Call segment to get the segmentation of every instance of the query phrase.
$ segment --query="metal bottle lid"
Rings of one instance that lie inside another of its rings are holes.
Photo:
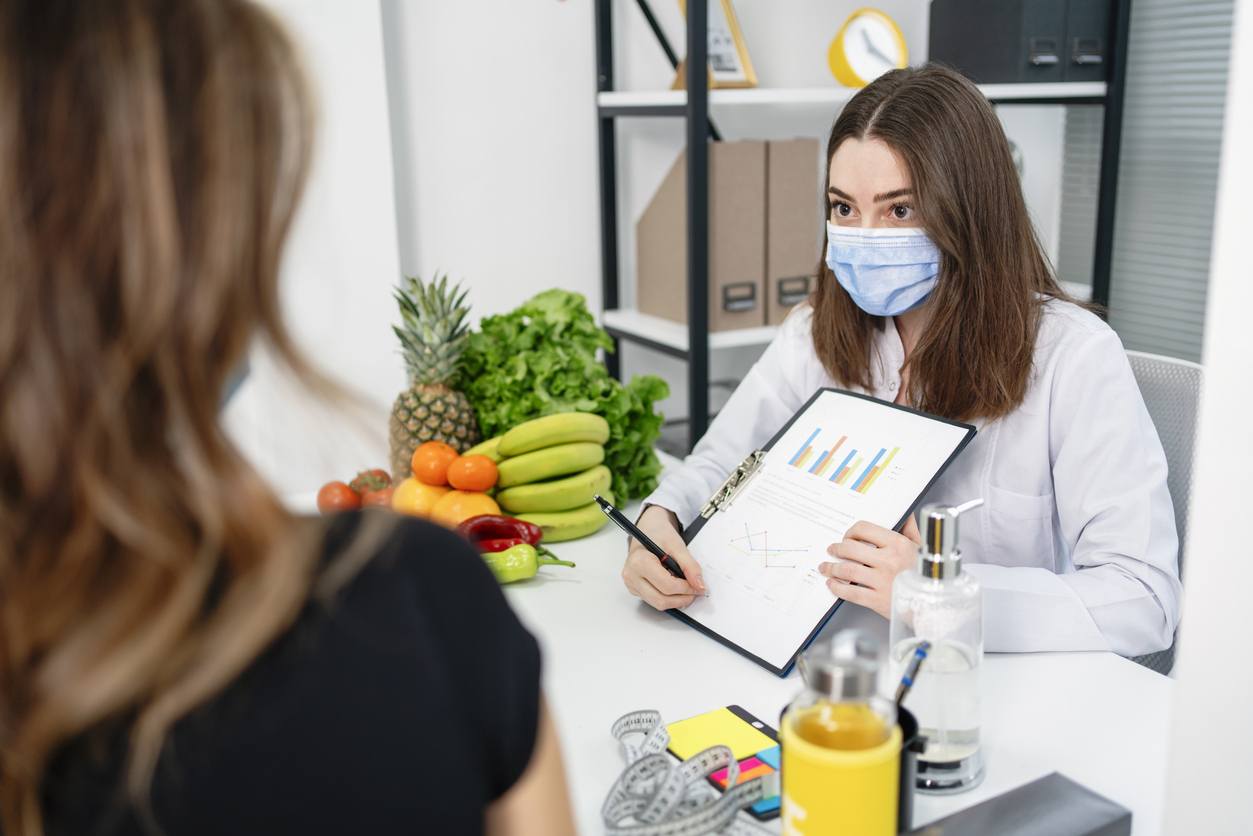
[[[843,630],[831,640],[815,646],[802,656],[801,673],[808,687],[833,700],[868,699],[876,694],[878,673],[881,663],[879,643],[872,637],[858,630]]]
[[[920,531],[922,542],[918,550],[918,571],[925,577],[938,580],[948,580],[961,574],[961,557],[958,536],[958,516],[983,504],[983,499],[976,499],[957,506],[929,505],[922,508]]]

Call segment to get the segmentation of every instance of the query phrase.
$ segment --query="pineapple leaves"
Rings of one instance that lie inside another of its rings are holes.
[[[469,331],[466,321],[470,309],[465,301],[468,292],[459,283],[449,286],[447,275],[438,275],[428,283],[417,277],[405,277],[394,293],[401,317],[401,325],[392,327],[401,344],[401,349],[410,378],[415,385],[447,385],[455,376]]]

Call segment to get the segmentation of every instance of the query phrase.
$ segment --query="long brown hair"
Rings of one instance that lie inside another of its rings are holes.
[[[0,695],[0,811],[6,835],[41,834],[41,782],[60,747],[107,721],[123,718],[129,729],[128,788],[142,798],[170,725],[223,688],[290,624],[308,595],[317,550],[220,429],[217,417],[223,387],[255,336],[263,336],[299,373],[308,374],[281,323],[277,279],[280,255],[310,155],[311,105],[292,45],[271,16],[245,0],[11,0],[0,5],[0,191],[7,203],[0,215]]]
[[[827,178],[834,153],[846,139],[878,138],[899,155],[908,169],[921,224],[942,253],[938,282],[928,302],[929,321],[908,359],[910,403],[926,411],[960,420],[1002,417],[1018,406],[1026,395],[1043,300],[1065,297],[1043,253],[1028,214],[1006,136],[989,102],[971,82],[948,68],[932,65],[888,72],[856,94],[836,118],[827,147]],[[844,384],[870,388],[870,356],[874,330],[884,328],[883,319],[861,311],[824,263],[819,267],[822,278],[814,295],[813,337],[817,353],[830,375]]]

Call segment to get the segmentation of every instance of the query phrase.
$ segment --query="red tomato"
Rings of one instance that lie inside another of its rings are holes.
[[[362,507],[381,507],[390,508],[394,489],[390,486],[379,490],[369,491],[364,494],[361,501]]]
[[[323,515],[360,508],[362,501],[361,496],[354,491],[346,484],[341,481],[332,481],[324,485],[319,491],[317,497],[317,507]]]
[[[389,487],[391,483],[391,476],[384,470],[378,468],[359,472],[349,485],[355,492],[362,495]]]

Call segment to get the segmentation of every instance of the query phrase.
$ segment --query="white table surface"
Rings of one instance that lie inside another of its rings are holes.
[[[781,709],[801,688],[796,673],[784,680],[669,616],[651,610],[625,591],[620,577],[626,538],[609,525],[594,537],[550,546],[560,557],[577,562],[577,568],[545,567],[537,579],[507,587],[507,598],[543,647],[545,692],[561,738],[579,833],[603,833],[599,812],[601,801],[623,766],[608,729],[616,718],[630,711],[652,707],[669,722],[735,703],[775,726]],[[981,681],[986,780],[972,791],[950,797],[916,796],[915,827],[1057,770],[1132,810],[1135,834],[1159,834],[1172,680],[1109,653],[988,654]],[[832,619],[828,631],[855,624],[886,633],[886,621],[860,608],[845,604]]]

